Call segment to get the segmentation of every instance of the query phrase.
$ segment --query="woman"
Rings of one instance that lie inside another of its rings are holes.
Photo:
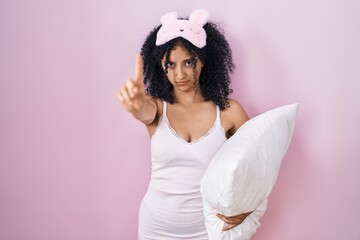
[[[122,106],[138,120],[145,124],[151,139],[152,174],[148,190],[141,204],[139,219],[139,239],[207,239],[200,189],[200,181],[211,159],[219,148],[248,118],[247,114],[238,102],[227,97],[231,93],[230,84],[230,75],[234,67],[229,46],[221,31],[215,24],[208,22],[208,13],[204,10],[196,10],[191,13],[189,19],[178,19],[176,13],[172,12],[164,15],[161,19],[161,25],[153,30],[148,36],[141,50],[141,56],[137,55],[135,78],[128,81],[118,92],[118,97]],[[224,231],[231,229],[241,223],[250,213],[244,213],[236,216],[225,216],[218,213],[218,217],[224,221]]]

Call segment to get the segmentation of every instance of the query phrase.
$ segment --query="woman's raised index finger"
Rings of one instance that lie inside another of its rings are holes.
[[[142,81],[143,79],[143,59],[141,55],[139,54],[137,54],[136,57],[136,61],[135,76],[135,80],[138,81]]]

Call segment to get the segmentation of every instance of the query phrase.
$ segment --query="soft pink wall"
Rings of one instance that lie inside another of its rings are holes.
[[[170,10],[176,10],[182,15],[188,15],[191,10],[200,7],[208,9],[213,19],[221,23],[232,46],[237,69],[233,77],[234,98],[240,101],[252,116],[277,106],[294,102],[301,102],[294,139],[283,164],[277,184],[270,198],[268,210],[262,221],[263,225],[255,236],[254,240],[360,239],[359,217],[360,211],[360,173],[359,127],[360,117],[359,97],[360,27],[359,2],[355,0],[333,1],[276,0],[272,1],[178,1],[173,3],[163,0],[122,2],[118,1],[19,1],[2,0],[0,7],[0,240],[46,240],[95,240],[136,239],[138,207],[146,188],[150,173],[149,142],[145,128],[120,108],[116,98],[116,91],[134,72],[134,56],[148,32],[159,23],[159,16]]]

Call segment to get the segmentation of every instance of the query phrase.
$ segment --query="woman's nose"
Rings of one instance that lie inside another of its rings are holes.
[[[179,65],[176,69],[176,78],[180,80],[184,78],[185,77],[185,73],[183,68],[180,66]]]

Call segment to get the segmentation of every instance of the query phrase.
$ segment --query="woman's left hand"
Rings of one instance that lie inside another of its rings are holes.
[[[243,222],[246,217],[252,213],[253,212],[247,212],[249,213],[245,213],[234,216],[226,216],[218,213],[218,214],[215,215],[226,223],[226,224],[223,229],[223,231],[227,231],[235,227]]]

